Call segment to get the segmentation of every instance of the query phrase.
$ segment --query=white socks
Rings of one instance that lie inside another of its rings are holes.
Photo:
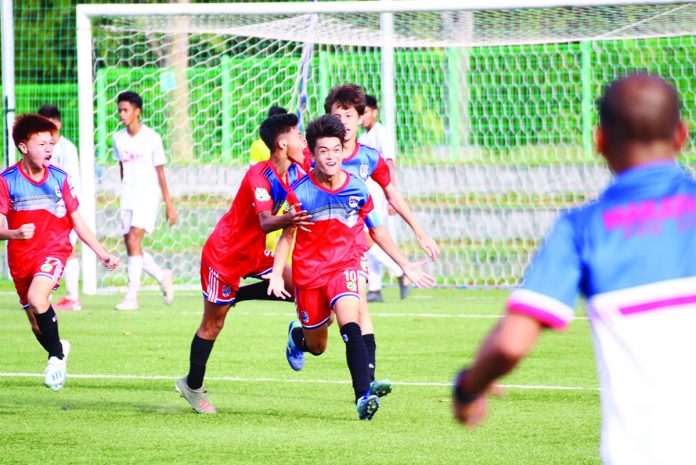
[[[368,259],[374,258],[380,263],[387,267],[392,274],[397,277],[403,276],[403,271],[396,262],[377,245],[375,243],[368,251]],[[381,270],[375,270],[376,274],[373,279],[373,267],[369,264],[369,275],[368,290],[377,290],[381,289]]]
[[[77,301],[79,300],[79,261],[76,257],[71,259],[67,260],[64,270],[63,275],[65,279],[66,298],[70,300]]]
[[[138,291],[140,287],[140,282],[143,269],[143,256],[128,256],[127,274],[128,276],[128,289],[126,298],[129,300],[136,300]]]
[[[154,278],[161,284],[163,276],[163,271],[161,267],[157,265],[152,256],[148,252],[143,251],[142,262],[142,269]]]

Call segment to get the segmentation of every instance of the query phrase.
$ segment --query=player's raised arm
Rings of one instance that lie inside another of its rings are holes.
[[[96,237],[79,213],[80,212],[75,211],[70,216],[73,227],[79,238],[89,247],[93,250],[107,270],[111,271],[117,267],[120,262],[119,258],[109,254],[105,250],[101,245]]]
[[[274,256],[274,262],[272,272],[268,275],[269,284],[267,292],[268,295],[273,295],[279,298],[283,299],[292,297],[289,292],[285,289],[285,284],[283,278],[283,270],[287,262],[296,228],[292,226],[288,226],[283,232],[277,244]]]

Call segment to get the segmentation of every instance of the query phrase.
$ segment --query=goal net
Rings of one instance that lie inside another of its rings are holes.
[[[696,4],[667,2],[642,3],[617,1],[612,5],[522,8],[487,10],[484,2],[432,2],[345,2],[221,5],[143,5],[77,8],[83,26],[79,38],[81,110],[81,129],[95,128],[81,137],[83,164],[96,162],[93,199],[97,234],[112,249],[125,253],[119,230],[119,173],[111,148],[111,135],[119,128],[115,96],[124,89],[139,92],[144,98],[143,121],[162,135],[168,159],[167,177],[180,220],[174,228],[168,228],[161,213],[157,231],[145,237],[144,248],[173,270],[177,285],[197,285],[201,247],[217,221],[229,207],[249,162],[249,150],[270,105],[280,105],[295,113],[301,108],[304,122],[323,114],[323,101],[332,86],[348,82],[357,83],[381,102],[381,118],[395,134],[397,182],[420,222],[441,246],[442,257],[428,268],[443,286],[504,286],[517,284],[534,250],[560,210],[593,198],[611,176],[592,147],[592,133],[597,120],[595,103],[604,85],[617,76],[639,69],[659,73],[676,85],[684,99],[684,119],[693,120],[696,97]],[[423,256],[413,235],[402,220],[391,218],[391,227],[401,247],[412,257]],[[95,270],[98,289],[127,283],[124,268],[113,274]],[[689,165],[696,155],[691,142],[682,161]],[[430,11],[407,11],[406,6]]]

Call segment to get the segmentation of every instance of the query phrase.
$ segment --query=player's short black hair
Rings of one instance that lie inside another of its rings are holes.
[[[53,105],[44,105],[39,108],[37,113],[42,116],[46,118],[54,119],[60,121],[61,121],[61,113],[57,106]]]
[[[278,106],[271,106],[268,111],[267,117],[269,118],[273,116],[283,114],[287,114],[288,112],[285,108]]]
[[[276,142],[279,135],[286,133],[298,125],[298,120],[297,115],[286,113],[270,116],[270,117],[263,121],[259,129],[259,135],[271,152],[274,151]]]
[[[32,135],[43,132],[49,132],[53,133],[58,130],[55,124],[45,117],[38,114],[24,114],[17,117],[12,130],[13,141],[17,147],[21,143],[25,143],[30,139]]]
[[[119,93],[117,99],[117,103],[124,102],[128,102],[142,110],[143,105],[143,101],[141,96],[135,92],[131,91],[124,91]]]
[[[332,88],[329,94],[326,98],[324,104],[325,113],[330,113],[333,106],[336,105],[340,108],[347,109],[354,108],[359,115],[364,115],[366,103],[365,94],[362,88],[355,84],[344,84],[339,86]]]
[[[344,125],[338,117],[334,115],[326,114],[311,122],[308,126],[306,132],[306,139],[311,151],[313,152],[315,148],[317,139],[327,137],[337,137],[341,142],[342,145],[345,141],[346,131]]]
[[[371,108],[374,109],[379,109],[378,104],[376,97],[372,95],[366,94],[365,97],[366,106]]]

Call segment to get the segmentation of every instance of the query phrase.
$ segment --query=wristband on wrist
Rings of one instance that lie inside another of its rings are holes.
[[[459,404],[465,405],[469,404],[475,401],[480,395],[480,394],[467,393],[462,389],[462,385],[469,371],[468,369],[462,369],[457,375],[454,382],[453,387],[453,395]]]

